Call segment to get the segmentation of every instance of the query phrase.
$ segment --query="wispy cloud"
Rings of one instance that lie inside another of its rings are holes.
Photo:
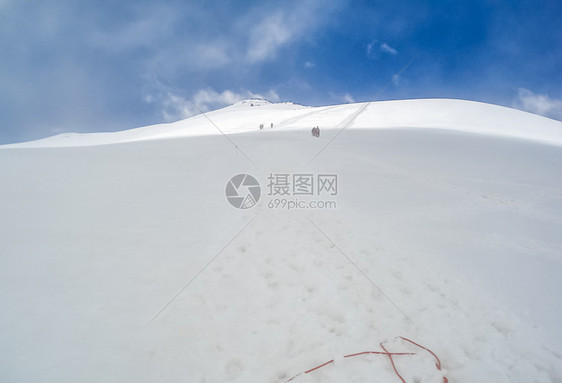
[[[378,40],[375,40],[366,45],[368,46],[366,48],[367,57],[374,59],[380,57],[380,52],[392,55],[397,55],[398,51],[387,43],[383,42],[379,44]]]
[[[367,43],[367,47],[366,52],[368,57],[371,57],[373,53],[373,48],[376,41],[375,41],[368,44]]]
[[[252,31],[250,36],[247,57],[251,63],[265,60],[274,57],[277,50],[290,41],[295,38],[295,33],[300,29],[290,25],[286,17],[283,13],[279,12],[269,17],[268,17],[258,24]]]
[[[251,64],[274,58],[280,49],[302,40],[313,34],[317,29],[323,26],[327,19],[333,15],[335,10],[339,8],[342,2],[338,0],[327,3],[320,0],[303,0],[295,2],[280,2],[276,11],[270,9],[264,14],[257,13],[254,17],[258,17],[259,22],[255,23],[254,19],[250,19],[250,32],[248,36],[248,46],[246,54],[246,58]]]
[[[198,114],[202,111],[205,112],[227,106],[246,99],[253,98],[257,98],[266,99],[274,102],[279,101],[279,96],[274,90],[270,90],[265,93],[255,93],[248,90],[233,91],[228,89],[221,92],[220,93],[210,88],[205,88],[197,91],[194,95],[190,96],[193,101],[194,105],[183,97],[171,91],[168,91],[157,94],[145,94],[144,101],[148,103],[159,103],[161,106],[161,113],[164,120],[169,122],[187,118]]]
[[[176,121],[182,119],[184,119],[197,114],[198,112],[196,108],[189,102],[179,95],[170,92],[164,95],[157,98],[157,99],[162,106],[161,113],[164,121],[169,122]],[[151,102],[155,101],[155,98],[150,97]]]
[[[392,55],[396,55],[398,53],[396,49],[390,46],[385,42],[380,45],[380,47],[381,51]]]
[[[348,93],[346,93],[343,97],[344,101],[348,103],[354,103],[355,101],[353,97]]]
[[[302,0],[281,3],[270,6],[251,7],[245,14],[235,14],[227,23],[217,24],[206,29],[205,33],[183,34],[181,41],[175,36],[185,23],[192,24],[199,28],[200,20],[192,15],[206,11],[184,12],[190,16],[182,19],[164,9],[159,19],[165,20],[166,26],[149,27],[152,23],[152,16],[146,16],[146,20],[121,28],[117,34],[117,41],[109,44],[116,44],[120,41],[127,41],[129,37],[138,34],[129,32],[138,28],[140,37],[154,29],[158,36],[173,36],[167,41],[154,41],[154,37],[149,37],[148,41],[153,41],[151,48],[157,47],[154,61],[162,63],[172,76],[187,72],[205,73],[218,70],[229,72],[243,72],[249,69],[278,59],[280,50],[285,49],[289,52],[304,41],[309,39],[333,17],[335,9],[341,6],[342,0],[336,0],[327,5],[318,0]],[[305,68],[310,68],[316,65],[310,61],[305,64]],[[132,39],[132,45],[137,40]],[[137,39],[143,41],[143,37]]]
[[[213,108],[232,104],[249,98],[256,98],[267,99],[271,101],[278,101],[279,97],[275,91],[270,90],[264,94],[256,93],[246,90],[242,90],[238,92],[227,90],[222,91],[224,92],[219,93],[212,89],[208,88],[204,89],[200,89],[193,97],[194,103],[203,110],[209,110]]]
[[[560,120],[562,120],[562,99],[552,98],[550,96],[542,94],[537,94],[525,88],[520,88],[518,91],[518,95],[514,105],[514,107],[533,113]]]
[[[197,61],[201,66],[205,66],[209,68],[222,67],[227,65],[231,63],[232,57],[229,53],[230,49],[226,43],[222,41],[215,41],[211,43],[198,44],[194,49],[194,55],[197,59]]]

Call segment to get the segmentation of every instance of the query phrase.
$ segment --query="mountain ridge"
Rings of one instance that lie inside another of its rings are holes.
[[[38,140],[12,144],[1,145],[0,148],[18,148],[92,146],[158,139],[166,139],[204,135],[258,132],[262,123],[269,131],[273,123],[273,129],[298,130],[308,130],[315,126],[320,126],[323,130],[347,128],[353,129],[424,128],[436,128],[532,140],[555,145],[562,145],[562,122],[512,108],[475,101],[431,98],[427,99],[393,100],[362,103],[340,104],[316,107],[299,105],[291,102],[274,103],[261,99],[251,99],[243,100],[229,106],[174,122],[152,125],[115,132],[83,133],[65,133]],[[359,112],[350,122],[349,117]]]

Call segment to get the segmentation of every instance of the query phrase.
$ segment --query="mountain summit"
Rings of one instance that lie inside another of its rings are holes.
[[[88,146],[157,139],[166,139],[190,136],[258,132],[261,125],[278,130],[294,130],[307,131],[316,126],[320,126],[323,131],[334,129],[394,129],[398,128],[443,129],[532,140],[562,145],[562,122],[514,109],[472,101],[445,99],[425,99],[386,101],[325,106],[319,107],[309,107],[287,102],[283,103],[274,103],[261,99],[247,99],[224,108],[208,112],[175,122],[155,125],[111,133],[72,134],[67,133],[40,140],[17,144],[5,145],[0,147],[47,147]]]

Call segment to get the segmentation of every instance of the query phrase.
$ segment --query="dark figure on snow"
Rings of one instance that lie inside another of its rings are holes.
[[[313,136],[318,137],[320,136],[320,132],[319,127],[316,127],[312,128],[312,134]]]

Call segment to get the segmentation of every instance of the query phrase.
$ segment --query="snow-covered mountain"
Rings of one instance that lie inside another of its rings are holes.
[[[560,299],[562,264],[562,122],[498,106],[457,100],[409,100],[313,107],[249,100],[179,122],[110,133],[61,135],[38,141],[0,146],[0,380],[8,382],[289,382],[401,382],[477,382],[562,382],[562,306]],[[249,209],[235,209],[226,198],[227,184],[252,192],[253,185],[228,182],[236,174],[251,174],[261,185],[258,203]],[[383,347],[391,353],[409,353],[391,358],[384,354],[364,354],[350,358],[342,357],[366,351],[383,352]],[[431,350],[441,361],[440,371],[432,354],[399,337],[407,338]],[[337,188],[320,189],[321,181],[337,179]],[[312,126],[321,126],[320,138],[310,136]],[[311,180],[312,196],[298,180]]]
[[[438,99],[407,100],[349,104],[320,107],[310,107],[289,103],[272,103],[257,98],[239,102],[231,106],[172,123],[162,124],[116,132],[106,133],[80,134],[66,133],[40,140],[11,145],[6,145],[2,147],[51,147],[86,146],[202,135],[241,133],[259,130],[261,123],[267,129],[271,128],[271,123],[277,129],[290,130],[309,129],[318,125],[325,129],[340,129],[349,124],[348,128],[366,128],[370,129],[391,128],[438,128],[521,138],[562,145],[562,132],[560,128],[560,122],[518,110],[483,103],[460,100]]]

